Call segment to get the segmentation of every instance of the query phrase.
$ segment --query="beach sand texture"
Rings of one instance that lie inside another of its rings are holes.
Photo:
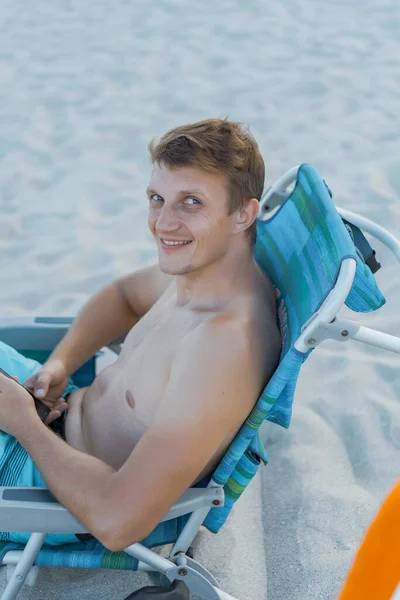
[[[398,0],[365,1],[319,0],[276,2],[226,0],[195,2],[164,0],[157,2],[119,0],[85,3],[74,0],[2,0],[0,8],[0,315],[74,315],[90,295],[112,279],[158,258],[147,225],[147,202],[144,194],[150,172],[146,143],[173,126],[215,116],[244,121],[256,137],[266,162],[268,185],[294,164],[309,162],[317,168],[332,189],[337,205],[359,212],[400,236],[400,65],[400,16]],[[325,343],[312,354],[302,371],[296,395],[292,424],[288,432],[268,423],[262,430],[271,461],[240,500],[228,524],[218,536],[201,533],[198,556],[214,573],[225,590],[241,600],[334,600],[367,525],[400,474],[400,388],[398,355],[357,344]],[[20,600],[121,599],[149,580],[145,574],[42,569],[35,588],[22,590]],[[388,302],[378,313],[359,317],[363,324],[400,335],[399,303],[400,295],[399,270],[391,254],[376,243],[378,257],[385,266],[376,276]],[[0,569],[0,590],[5,586],[5,569]],[[342,316],[356,316],[345,309]]]

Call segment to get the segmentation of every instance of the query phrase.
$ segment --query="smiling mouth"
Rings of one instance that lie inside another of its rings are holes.
[[[174,241],[164,240],[160,238],[161,243],[163,247],[170,248],[176,248],[185,246],[191,243],[192,242],[191,240],[183,241]]]

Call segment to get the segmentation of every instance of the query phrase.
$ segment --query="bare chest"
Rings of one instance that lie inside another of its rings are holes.
[[[166,308],[155,313],[146,315],[132,330],[125,341],[120,357],[120,368],[125,372],[125,382],[135,397],[136,405],[141,404],[145,398],[146,405],[154,405],[162,395],[168,382],[171,365],[183,339],[189,332],[199,324],[199,319],[194,318],[192,314],[181,314],[177,311]]]
[[[102,371],[87,391],[83,400],[82,423],[87,444],[94,455],[117,467],[124,462],[149,426],[162,399],[169,377],[171,365],[182,340],[202,319],[175,309],[166,305],[153,308],[131,331],[126,339],[117,361]]]

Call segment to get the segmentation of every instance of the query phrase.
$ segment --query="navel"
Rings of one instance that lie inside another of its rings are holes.
[[[133,395],[130,390],[127,390],[125,396],[128,404],[131,408],[135,408],[135,401]]]

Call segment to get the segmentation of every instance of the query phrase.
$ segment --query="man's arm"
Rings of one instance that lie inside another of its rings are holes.
[[[118,278],[105,286],[97,292],[84,304],[67,333],[51,354],[50,359],[60,359],[66,370],[67,375],[70,375],[83,364],[99,349],[128,332],[158,299],[171,283],[173,278],[161,272],[157,264],[136,270],[132,273]]]
[[[138,319],[145,315],[163,294],[175,279],[175,277],[162,272],[157,263],[149,266],[143,267],[129,274],[120,277],[115,280],[114,284],[117,288],[130,307],[131,311],[136,315]]]
[[[117,471],[97,459],[73,449],[38,422],[18,435],[18,439],[32,457],[50,489],[61,503],[97,538],[110,550],[119,550],[146,537],[177,500],[193,482],[230,434],[234,434],[251,410],[259,392],[259,383],[254,375],[254,361],[250,353],[251,342],[243,335],[239,324],[219,323],[217,318],[188,335],[173,363],[168,384],[152,424],[140,441],[124,465]]]

